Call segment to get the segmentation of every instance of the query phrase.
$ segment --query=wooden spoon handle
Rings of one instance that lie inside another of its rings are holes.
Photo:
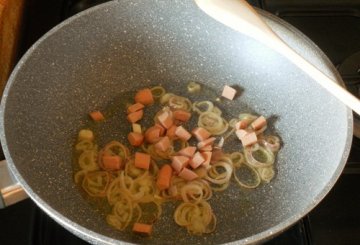
[[[28,196],[20,184],[15,184],[15,185],[5,188],[1,189],[1,194],[4,208],[5,207],[6,207],[21,201],[27,198],[28,198]]]
[[[233,29],[238,31],[255,39],[275,50],[287,58],[329,92],[358,114],[360,115],[360,100],[354,96],[317,68],[297,53],[283,41],[280,37],[276,35],[268,25],[263,21],[254,8],[249,5],[245,0],[194,0],[200,8],[211,17]]]

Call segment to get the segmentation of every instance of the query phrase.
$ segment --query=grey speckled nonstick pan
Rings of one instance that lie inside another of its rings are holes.
[[[228,243],[239,244],[260,242],[284,230],[314,208],[329,191],[341,173],[349,152],[352,136],[352,113],[296,67],[278,54],[259,43],[222,25],[206,15],[190,0],[119,0],[100,5],[73,17],[53,29],[38,41],[24,56],[16,67],[9,80],[1,104],[1,141],[10,168],[30,196],[42,209],[63,226],[78,236],[94,244],[134,243],[161,244],[210,244]],[[235,101],[225,101],[219,105],[229,117],[243,111],[250,111],[271,118],[269,131],[280,135],[283,143],[276,162],[276,175],[273,181],[254,190],[245,190],[233,185],[224,193],[216,193],[211,203],[218,220],[217,228],[214,233],[202,236],[189,236],[185,229],[177,226],[170,215],[163,215],[155,227],[152,238],[140,238],[128,232],[119,232],[107,225],[103,216],[84,199],[73,180],[72,161],[73,146],[78,130],[89,123],[87,112],[95,109],[120,108],[113,117],[98,127],[99,144],[115,139],[125,142],[125,134],[130,130],[121,112],[122,95],[141,88],[161,84],[172,93],[184,94],[188,80],[197,80],[220,95],[224,85],[236,85],[242,91]],[[342,84],[338,74],[327,58],[312,42],[290,25],[267,13],[259,11],[263,18],[287,43],[327,74]]]

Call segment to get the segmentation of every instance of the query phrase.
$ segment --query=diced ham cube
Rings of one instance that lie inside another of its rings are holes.
[[[245,120],[241,120],[235,124],[235,128],[236,130],[240,129],[244,129],[248,127],[248,122]]]
[[[106,156],[106,155],[102,157],[102,164],[104,169],[107,170],[113,171],[114,170],[119,170],[121,168],[122,160],[119,156]]]
[[[172,174],[173,170],[171,166],[168,164],[164,164],[159,171],[157,177],[156,185],[159,190],[164,190],[169,188],[171,183]]]
[[[183,110],[177,110],[173,112],[173,115],[174,119],[178,120],[182,122],[186,122],[190,119],[191,115],[191,113]]]
[[[195,169],[201,165],[205,160],[203,156],[200,152],[196,152],[189,162],[192,168]]]
[[[143,143],[144,137],[141,133],[131,132],[128,135],[128,139],[129,143],[133,146],[139,146]]]
[[[175,156],[172,158],[172,162],[171,165],[175,171],[179,173],[184,167],[186,167],[190,159],[189,157],[183,156]]]
[[[102,121],[106,119],[105,118],[103,114],[99,111],[92,111],[94,112],[90,112],[89,114],[93,121],[94,120],[96,122]]]
[[[134,98],[137,103],[140,103],[144,105],[149,105],[154,103],[154,99],[152,93],[150,89],[147,88],[145,89],[140,90],[136,93]]]
[[[158,119],[160,123],[164,128],[169,129],[173,124],[173,119],[169,111],[163,111],[158,117]]]
[[[195,136],[198,141],[203,141],[209,138],[211,135],[207,130],[201,127],[198,127],[192,130],[192,134]]]
[[[160,129],[154,126],[146,130],[145,135],[145,139],[147,142],[152,144],[158,142],[160,139]]]
[[[203,141],[202,141],[197,144],[197,147],[200,149],[206,146],[211,145],[213,144],[216,139],[215,137],[212,137],[207,139]]]
[[[177,128],[177,127],[176,125],[172,125],[168,130],[167,128],[166,135],[167,136],[172,139],[175,139],[177,136],[176,137],[175,132]]]
[[[261,116],[259,117],[251,123],[251,127],[255,130],[258,130],[262,128],[267,124],[266,120],[264,116]]]
[[[181,172],[177,175],[180,177],[188,181],[194,180],[194,179],[198,178],[198,175],[194,172],[191,170],[187,168],[183,168]]]
[[[133,232],[148,236],[150,236],[152,232],[152,225],[141,223],[134,223],[133,228]]]
[[[166,131],[166,129],[161,125],[157,123],[153,126],[160,129],[160,136],[164,136],[164,135]]]
[[[143,110],[138,110],[140,111],[133,112],[129,114],[128,113],[127,119],[129,122],[134,123],[140,120],[141,118],[142,120],[143,114]]]
[[[247,134],[241,138],[241,141],[244,147],[254,144],[257,142],[257,136],[255,132],[252,132]]]
[[[249,133],[248,131],[241,129],[237,130],[235,131],[237,132],[235,132],[239,140],[240,140],[246,135]]]
[[[155,149],[156,148],[159,150],[164,152],[164,151],[168,150],[170,146],[170,142],[169,137],[165,136],[166,137],[162,137],[155,145]]]
[[[206,145],[208,146],[205,146],[199,149],[201,152],[208,152],[212,151],[212,148],[214,148],[210,145]]]
[[[214,147],[212,153],[211,159],[211,163],[216,162],[221,159],[221,156],[222,158],[224,154],[221,148]]]
[[[144,107],[144,105],[140,103],[136,103],[132,105],[130,105],[127,109],[127,113],[129,114],[143,109]]]
[[[177,154],[180,155],[185,156],[190,158],[194,155],[196,151],[196,147],[194,146],[189,146],[187,147],[186,147],[180,150]]]
[[[178,126],[175,131],[175,135],[180,138],[180,139],[184,141],[188,141],[191,137],[191,135],[184,127],[180,126]]]
[[[203,167],[208,168],[210,165],[211,158],[212,156],[212,152],[203,152],[201,153],[203,157],[205,160],[202,164],[202,166],[205,166]]]
[[[144,169],[149,169],[151,161],[151,156],[149,154],[138,152],[135,153],[135,158],[134,163],[135,167],[141,168]]]
[[[233,100],[236,94],[236,90],[233,88],[227,85],[225,85],[222,93],[222,97],[226,98],[230,100]]]

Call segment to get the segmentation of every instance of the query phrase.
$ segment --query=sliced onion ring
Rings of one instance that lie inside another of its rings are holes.
[[[194,102],[192,107],[193,111],[197,112],[199,114],[206,112],[212,112],[214,108],[214,106],[212,102],[210,101],[200,101],[198,102]]]
[[[198,126],[204,128],[214,135],[220,135],[227,131],[229,125],[224,118],[213,112],[205,112],[200,114],[198,121]]]
[[[157,99],[162,97],[162,96],[166,94],[166,93],[165,89],[161,86],[156,86],[150,89],[153,96],[153,97]]]
[[[245,158],[247,163],[252,166],[256,168],[268,167],[274,164],[275,158],[274,153],[264,147],[259,145],[260,144],[254,144],[254,145],[247,147],[245,147],[244,152]],[[260,151],[266,159],[264,162],[261,162],[254,157],[253,153],[258,151]]]
[[[262,145],[266,148],[273,152],[275,152],[279,151],[280,147],[280,140],[277,136],[269,135],[271,136],[266,136],[259,140],[259,143]]]
[[[275,174],[275,172],[273,168],[274,167],[267,167],[265,168],[258,168],[257,170],[261,179],[265,182],[268,183],[272,180]]]
[[[235,169],[234,168],[233,176],[234,174],[234,178],[239,185],[245,188],[247,188],[251,189],[255,188],[259,186],[261,182],[261,179],[259,174],[256,170],[256,169],[249,165],[245,163],[246,164],[242,164],[239,168]],[[254,182],[252,183],[246,183],[238,178],[236,171],[237,172],[242,170],[240,169],[245,167],[248,168],[253,174],[254,178]]]

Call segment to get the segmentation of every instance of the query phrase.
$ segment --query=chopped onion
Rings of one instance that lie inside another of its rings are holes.
[[[230,154],[230,158],[232,161],[234,167],[239,167],[245,162],[245,158],[243,153],[239,152],[234,152]]]
[[[225,184],[226,183],[230,180],[232,172],[232,166],[224,161],[219,161],[214,163],[210,166],[212,167],[208,169],[205,179],[212,183],[219,185]],[[221,172],[220,173],[218,169],[222,169],[223,171]]]
[[[85,140],[87,139],[79,141],[75,146],[75,149],[78,151],[82,151],[91,150],[95,148],[95,146],[93,142],[89,140]]]
[[[245,120],[248,124],[249,126],[251,123],[251,122],[258,118],[258,117],[252,114],[246,113],[243,113],[239,114],[239,120]]]
[[[233,118],[229,121],[229,125],[231,128],[235,128],[236,123],[237,123],[241,120],[234,118]]]
[[[275,172],[273,168],[274,167],[265,167],[263,168],[258,168],[257,170],[261,179],[265,182],[268,183],[272,180],[275,174]]]
[[[74,180],[76,184],[79,184],[81,182],[88,171],[84,170],[81,170],[77,172],[76,173],[74,176]]]
[[[106,171],[93,171],[95,172],[86,173],[83,179],[82,184],[83,189],[91,196],[94,197],[102,197],[106,196],[106,192],[108,187],[110,183],[110,174]]]
[[[102,150],[102,151],[104,155],[115,156],[120,156],[123,160],[128,158],[127,157],[129,156],[129,152],[130,152],[128,148],[119,142],[117,141],[112,141],[105,145],[105,146]]]
[[[124,230],[129,224],[132,219],[133,215],[133,207],[132,202],[128,196],[124,195],[115,203],[112,210],[112,214],[107,215],[107,222],[114,227],[119,230]]]
[[[272,136],[266,136],[259,140],[259,143],[265,147],[266,148],[275,153],[276,152],[280,149],[280,139],[276,136]]]
[[[87,151],[83,151],[79,157],[78,163],[79,163],[80,168],[87,171],[91,171],[98,170],[99,168],[99,166],[97,162],[96,163],[97,156],[97,152],[94,150],[85,150]]]
[[[124,198],[128,199],[129,198],[128,196],[121,187],[122,184],[120,183],[122,182],[121,177],[119,177],[114,180],[110,184],[106,194],[107,198],[108,201],[110,205],[113,205]]]
[[[254,145],[247,147],[245,147],[244,152],[245,158],[247,163],[252,166],[257,168],[268,167],[272,165],[274,163],[275,159],[273,152],[258,144],[254,144]],[[262,159],[256,159],[254,156],[255,153],[261,154]]]
[[[215,228],[216,224],[216,219],[210,206],[206,201],[203,200],[196,204],[185,202],[178,206],[175,211],[174,216],[175,221],[178,225],[186,227],[189,233],[192,234],[200,235],[204,233],[208,233],[212,232]]]
[[[180,96],[174,95],[175,96],[171,96],[168,101],[168,104],[171,109],[180,110],[191,111],[192,107],[192,103],[191,102],[188,98]]]
[[[189,182],[183,186],[181,188],[181,196],[183,201],[186,202],[198,203],[202,200],[207,200],[211,198],[212,196],[212,192],[209,184],[205,181],[200,179],[201,180],[196,180]]]
[[[191,81],[187,86],[188,92],[193,93],[198,92],[202,89],[201,88],[200,84],[197,83],[193,81]]]
[[[214,106],[212,110],[212,112],[219,115],[220,117],[222,114],[222,112],[218,107]]]
[[[199,114],[197,125],[205,129],[212,135],[220,135],[212,146],[211,164],[193,170],[197,175],[196,179],[189,181],[179,177],[177,172],[170,176],[170,185],[160,191],[157,185],[161,182],[158,165],[167,164],[177,152],[193,143],[193,141],[179,141],[172,139],[170,147],[165,151],[161,151],[153,144],[143,143],[140,148],[151,157],[150,169],[139,168],[135,166],[134,155],[130,155],[129,148],[117,141],[112,141],[99,151],[91,136],[86,139],[80,139],[75,146],[79,170],[74,176],[75,183],[79,184],[89,196],[105,198],[112,209],[111,213],[106,218],[107,222],[116,229],[123,230],[135,222],[139,222],[152,224],[159,218],[162,212],[162,202],[170,200],[179,200],[183,202],[175,209],[174,218],[177,224],[186,228],[190,234],[200,235],[214,231],[217,221],[208,201],[212,196],[214,191],[222,191],[228,188],[232,175],[240,187],[249,188],[257,188],[262,182],[270,182],[275,176],[274,164],[276,153],[280,148],[280,139],[275,136],[263,136],[266,126],[256,131],[258,142],[251,146],[243,148],[243,150],[225,154],[221,148],[227,145],[226,139],[236,131],[235,124],[243,119],[249,126],[246,130],[253,131],[250,125],[258,116],[247,113],[240,114],[238,118],[233,118],[228,122],[222,116],[222,111],[210,101],[206,100],[192,103],[188,98],[169,93],[161,86],[156,86],[150,89],[153,96],[162,106],[161,110],[157,112],[154,119],[155,123],[159,123],[158,116],[166,110],[171,118],[175,110],[193,111]],[[121,157],[124,169],[116,171],[99,171],[102,167],[102,159],[104,155]],[[201,88],[200,84],[190,81],[187,88],[190,93],[198,92]],[[180,123],[175,120],[175,127]],[[239,149],[242,148],[239,142]]]
[[[239,185],[246,188],[251,188],[249,189],[255,188],[260,185],[261,181],[261,179],[258,172],[257,172],[255,168],[254,168],[248,164],[244,163],[246,164],[241,164],[240,167],[234,169],[234,174],[233,172],[234,178]],[[239,179],[237,172],[241,171],[242,168],[247,168],[252,172],[254,179],[253,178],[253,183],[247,183],[244,181]]]
[[[194,102],[193,105],[192,109],[199,114],[206,112],[212,112],[214,108],[214,106],[212,102],[210,101],[200,101],[198,102]]]
[[[174,96],[176,95],[172,93],[167,93],[165,94],[164,95],[160,97],[160,104],[164,104],[163,105],[168,103],[169,99]]]
[[[163,97],[161,96],[165,95],[166,91],[165,90],[162,86],[156,86],[150,89],[153,96],[153,97],[157,99]]]
[[[205,113],[201,113],[198,120],[198,126],[204,128],[214,135],[220,135],[227,131],[229,125],[228,124],[222,117],[215,113],[211,112],[203,112]]]

